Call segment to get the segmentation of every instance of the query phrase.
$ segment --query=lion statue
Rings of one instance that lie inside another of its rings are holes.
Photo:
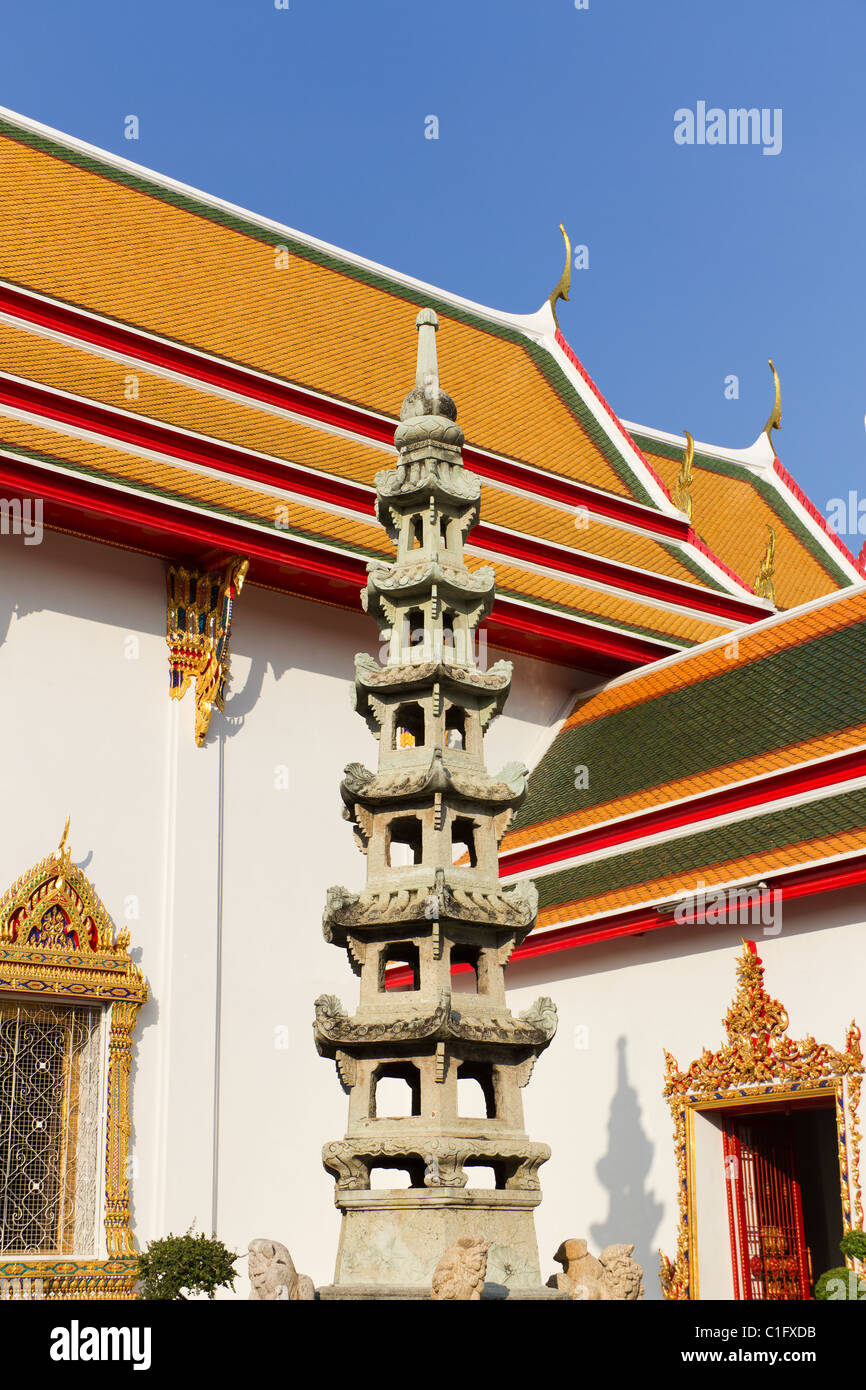
[[[441,1301],[480,1301],[485,1282],[489,1244],[479,1237],[465,1236],[459,1238],[445,1253],[439,1261],[433,1273],[431,1299]]]
[[[562,1266],[562,1272],[550,1277],[547,1285],[569,1294],[575,1300],[598,1301],[633,1301],[642,1298],[644,1293],[642,1268],[632,1257],[634,1244],[617,1244],[606,1247],[597,1259],[589,1253],[586,1239],[570,1239],[563,1242],[553,1256]]]
[[[250,1300],[269,1301],[306,1301],[315,1299],[315,1290],[311,1279],[307,1275],[298,1275],[287,1247],[276,1241],[258,1237],[250,1242],[248,1249],[249,1256]]]

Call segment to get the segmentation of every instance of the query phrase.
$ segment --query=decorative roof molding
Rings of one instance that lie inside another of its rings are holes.
[[[598,864],[656,846],[669,845],[699,833],[705,833],[838,796],[842,792],[852,792],[866,788],[866,760],[861,749],[835,756],[830,754],[825,764],[838,775],[817,782],[807,767],[798,772],[804,787],[791,790],[788,782],[797,781],[789,769],[741,785],[760,788],[759,794],[749,799],[737,796],[729,788],[687,801],[688,811],[684,816],[674,809],[685,803],[664,803],[651,815],[642,812],[587,827],[586,831],[564,836],[558,853],[552,853],[541,862],[528,852],[514,851],[514,860],[507,854],[502,856],[502,880],[510,883],[530,872],[539,884],[550,874],[565,872],[592,862]]]
[[[183,384],[258,408],[311,428],[320,429],[388,453],[393,422],[350,405],[98,317],[0,283],[0,314],[7,313],[13,322],[139,366]],[[228,462],[240,477],[255,476],[259,487],[293,487],[317,496],[325,488],[366,510],[371,490],[350,481],[292,461],[233,446],[164,421],[122,411],[110,405],[4,373],[6,414],[35,410],[34,423],[44,414],[56,423],[78,417],[87,427],[126,437],[125,449],[138,448],[129,441],[136,433],[169,454],[184,458],[185,467],[199,467],[189,459],[194,449],[218,450],[222,468]],[[579,509],[609,525],[687,545],[676,553],[687,567],[696,568],[688,556],[691,548],[707,551],[678,514],[664,515],[633,500],[483,450],[465,449],[465,456],[490,486],[515,495],[540,499],[573,515]],[[704,575],[705,566],[696,570],[704,581],[723,589],[731,587]],[[115,338],[127,351],[114,353],[104,345]],[[274,475],[268,482],[261,469],[269,463]],[[252,474],[244,460],[256,460]],[[61,427],[70,432],[76,427],[67,422]],[[173,366],[160,367],[163,358]],[[100,346],[93,348],[94,333]],[[487,524],[487,534],[497,529]]]

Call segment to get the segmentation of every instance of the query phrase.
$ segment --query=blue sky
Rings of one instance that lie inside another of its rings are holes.
[[[866,498],[866,256],[866,137],[862,66],[866,43],[866,5],[860,0],[594,0],[582,11],[570,0],[296,0],[278,11],[273,0],[41,0],[37,5],[6,7],[0,64],[2,104],[165,173],[471,299],[518,313],[538,308],[562,269],[559,221],[589,250],[589,268],[573,275],[571,303],[559,307],[563,332],[622,417],[735,448],[756,438],[773,402],[767,356],[773,356],[782,380],[783,430],[776,437],[779,456],[822,511],[851,488]],[[676,145],[674,112],[708,106],[782,109],[782,152],[766,156],[759,145]],[[126,115],[139,115],[140,140],[123,139]],[[725,399],[725,377],[739,377],[739,400]],[[439,117],[439,140],[423,137],[428,115]]]

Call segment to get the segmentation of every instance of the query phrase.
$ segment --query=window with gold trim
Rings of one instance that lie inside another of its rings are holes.
[[[22,1296],[14,1291],[31,1281],[49,1298],[134,1298],[136,1261],[130,1222],[129,1148],[132,1035],[138,1011],[147,998],[147,985],[130,955],[128,931],[116,930],[91,885],[71,860],[65,833],[58,850],[19,879],[0,901],[0,1298]]]
[[[51,1006],[27,1000],[0,999],[0,1251],[25,1255],[78,1254],[95,1257],[100,1200],[100,1187],[103,1008],[62,1004]]]

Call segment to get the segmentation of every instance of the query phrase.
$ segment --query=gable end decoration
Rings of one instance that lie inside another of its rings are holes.
[[[224,699],[230,671],[229,649],[234,602],[240,593],[249,567],[248,559],[234,558],[222,574],[218,571],[205,573],[171,565],[167,571],[167,623],[166,640],[169,650],[170,698],[182,700],[193,678],[195,682],[195,737],[197,746],[204,746],[213,709],[224,710]]]

